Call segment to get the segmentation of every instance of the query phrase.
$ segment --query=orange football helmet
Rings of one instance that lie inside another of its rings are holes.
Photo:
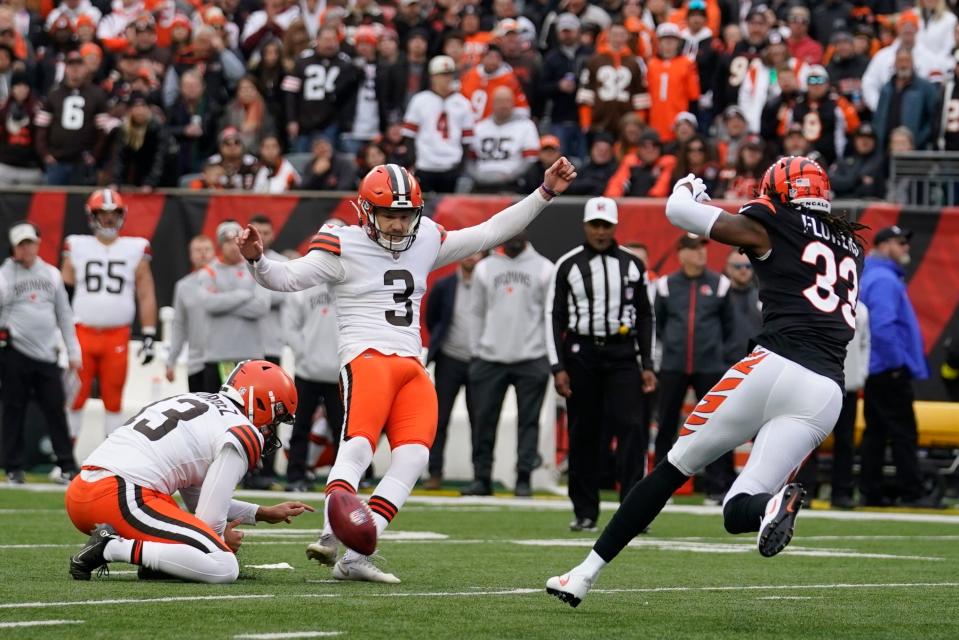
[[[832,211],[829,196],[831,187],[827,174],[817,162],[802,156],[790,156],[780,158],[767,169],[760,184],[760,194],[787,203],[826,213]]]
[[[89,197],[85,207],[89,224],[95,235],[107,238],[113,238],[117,236],[123,224],[127,209],[120,194],[114,190],[106,188],[94,191]],[[104,226],[98,219],[97,214],[103,212],[116,212],[118,216],[115,226]]]
[[[357,201],[357,207],[360,225],[365,229],[370,238],[386,249],[392,252],[399,252],[408,250],[414,242],[424,206],[422,192],[417,180],[405,168],[395,164],[388,164],[375,166],[363,179],[360,185]],[[412,214],[410,225],[405,234],[391,234],[385,237],[376,218],[382,214]]]
[[[294,383],[286,372],[279,366],[264,360],[248,360],[239,363],[230,374],[219,391],[239,406],[253,425],[263,434],[265,440],[264,455],[279,449],[280,443],[277,433],[278,423],[292,423],[298,403],[298,396]]]

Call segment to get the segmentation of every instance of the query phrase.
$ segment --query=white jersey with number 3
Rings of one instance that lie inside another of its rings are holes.
[[[75,292],[73,300],[73,309],[77,323],[96,328],[106,328],[128,326],[133,322],[135,313],[135,276],[137,267],[144,258],[150,259],[150,244],[146,239],[137,237],[120,237],[110,244],[105,244],[92,235],[72,235],[67,237],[64,252],[71,260],[75,273]]]
[[[287,263],[261,259],[252,268],[255,279],[264,287],[278,291],[301,291],[322,282],[330,282],[335,292],[340,345],[339,353],[342,366],[370,348],[386,355],[420,357],[422,349],[419,314],[429,272],[435,268],[461,260],[476,252],[491,249],[520,232],[548,203],[539,190],[480,225],[448,232],[428,218],[422,218],[415,240],[407,251],[392,253],[372,240],[360,226],[337,227],[326,224],[311,240],[309,254]]]
[[[171,495],[180,489],[201,486],[214,459],[224,446],[234,447],[252,468],[256,465],[264,444],[264,438],[232,401],[219,394],[198,393],[177,395],[147,406],[110,435],[83,463],[85,467],[92,466],[108,470],[135,484]]]

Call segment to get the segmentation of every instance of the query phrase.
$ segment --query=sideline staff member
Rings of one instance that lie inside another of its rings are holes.
[[[64,387],[58,362],[60,334],[66,346],[70,369],[75,372],[81,366],[81,355],[68,296],[59,270],[39,258],[39,236],[33,224],[22,222],[10,227],[9,238],[12,254],[0,267],[0,325],[3,336],[3,377],[2,381],[3,425],[2,436],[4,463],[8,482],[18,485],[24,483],[25,424],[27,404],[33,394],[45,419],[60,471],[57,482],[68,483],[76,471],[65,411]]]
[[[557,393],[566,398],[569,422],[569,496],[573,504],[575,519],[569,524],[572,531],[595,531],[599,510],[599,490],[603,420],[612,422],[617,440],[616,464],[621,499],[642,475],[647,441],[641,420],[643,396],[636,390],[651,391],[657,386],[651,356],[652,315],[646,288],[646,267],[634,253],[620,247],[613,238],[618,218],[617,202],[609,198],[600,197],[587,200],[584,217],[585,243],[561,257],[554,267],[546,302],[547,348]]]

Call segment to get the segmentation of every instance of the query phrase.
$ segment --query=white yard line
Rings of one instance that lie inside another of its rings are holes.
[[[554,498],[544,497],[528,498],[488,497],[432,496],[412,495],[405,504],[455,508],[482,507],[486,509],[508,509],[566,511],[571,509],[568,500],[560,496]],[[950,524],[959,525],[959,509],[953,508],[942,511],[909,512],[905,510],[841,511],[804,509],[801,518],[806,519],[818,519],[848,521],[882,521]],[[704,516],[721,516],[722,508],[718,506],[690,505],[673,505],[665,506],[664,513]],[[9,490],[43,493],[63,493],[67,487],[62,485],[39,483],[12,486],[0,484],[0,491]],[[273,500],[277,498],[279,492],[271,491],[239,490],[235,495],[240,498],[262,498]],[[306,502],[323,502],[324,494],[320,492],[297,493],[297,498]],[[605,501],[600,504],[603,511],[614,512],[620,504],[613,501]]]
[[[0,629],[7,628],[17,628],[28,627],[49,626],[79,624],[85,623],[83,620],[36,620],[34,621],[8,622],[0,622]]]
[[[810,590],[853,589],[946,588],[959,588],[959,582],[926,582],[922,583],[865,583],[861,584],[847,583],[790,585],[732,585],[710,586],[683,586],[631,588],[593,589],[590,593],[659,593],[682,592],[794,591]],[[342,598],[342,593],[309,593],[284,595],[266,594],[167,597],[161,598],[140,598],[55,602],[0,603],[0,609],[50,608],[55,607],[145,604],[225,600],[301,598]],[[523,595],[543,593],[543,587],[446,592],[406,592],[354,593],[350,595],[351,600],[370,598],[445,597],[466,597]]]
[[[755,545],[750,543],[718,542],[694,542],[686,540],[647,538],[636,538],[627,545],[632,548],[650,548],[662,551],[726,554],[733,553],[752,553],[755,549]],[[942,561],[942,557],[932,557],[862,552],[851,549],[833,549],[806,547],[791,545],[782,553],[790,556],[829,557],[934,561]],[[595,540],[587,538],[562,539],[516,540],[510,543],[524,546],[555,547],[593,547]]]
[[[249,564],[243,566],[250,569],[271,570],[294,570],[293,566],[286,562],[280,562],[282,563],[264,564]]]
[[[821,597],[807,596],[765,596],[761,597],[758,597],[757,600],[762,600],[766,601],[771,600],[806,600],[821,599]]]
[[[305,631],[301,632],[283,632],[275,633],[243,634],[233,636],[234,640],[273,640],[296,639],[307,638],[332,637],[342,635],[342,631]]]
[[[57,607],[114,605],[121,604],[146,604],[176,602],[212,601],[221,600],[266,599],[274,598],[275,594],[249,594],[247,595],[224,595],[202,596],[178,596],[154,598],[136,598],[116,599],[73,601],[2,603],[0,603],[0,609],[48,608]]]

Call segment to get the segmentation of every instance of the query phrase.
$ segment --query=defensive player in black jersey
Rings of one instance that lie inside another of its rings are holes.
[[[584,598],[604,567],[658,515],[675,490],[721,455],[750,439],[754,442],[749,460],[724,500],[724,525],[730,533],[758,532],[758,548],[763,557],[777,555],[790,541],[803,494],[801,486],[787,481],[811,451],[831,432],[842,406],[843,364],[847,343],[852,339],[864,251],[856,232],[861,226],[831,213],[829,180],[820,165],[804,157],[783,157],[765,172],[759,195],[734,216],[704,202],[709,200],[704,183],[692,174],[676,183],[665,212],[672,223],[684,230],[740,248],[750,258],[760,280],[759,295],[763,305],[763,327],[752,352],[729,370],[691,412],[667,458],[631,490],[585,560],[566,574],[548,579],[546,591],[575,607]]]

